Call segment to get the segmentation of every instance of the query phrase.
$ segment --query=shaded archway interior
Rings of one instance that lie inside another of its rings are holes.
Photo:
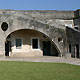
[[[18,30],[13,32],[7,36],[5,44],[5,56],[18,56],[16,57],[21,56],[58,56],[60,54],[58,50],[55,46],[54,42],[52,42],[50,38],[44,34],[38,31],[30,29],[20,29],[22,30]]]

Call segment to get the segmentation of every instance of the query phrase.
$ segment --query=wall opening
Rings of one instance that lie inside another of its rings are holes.
[[[50,41],[43,41],[43,55],[46,56],[50,56],[51,51],[50,53],[51,44]]]
[[[16,39],[16,49],[21,49],[22,47],[22,39]]]
[[[5,48],[9,48],[7,49],[8,51],[7,50],[8,55],[7,53],[8,57],[10,55],[17,56],[15,55],[19,56],[21,55],[22,56],[29,56],[27,55],[32,56],[32,55],[35,56],[59,56],[60,53],[58,51],[56,47],[58,47],[54,44],[55,43],[51,41],[51,39],[44,34],[38,31],[29,29],[23,29],[15,31],[10,34],[9,35],[6,39],[6,41],[10,41],[10,43],[7,43],[5,47]],[[6,50],[5,51],[6,53]]]
[[[74,27],[74,29],[78,30],[78,27]]]
[[[39,47],[39,43],[38,45],[39,42],[37,38],[33,38],[35,39],[32,39],[32,48],[34,49],[38,49]]]
[[[5,44],[5,56],[11,56],[9,54],[11,51],[11,41],[6,41]]]
[[[4,32],[5,31],[8,29],[8,24],[5,22],[3,22],[1,26],[1,28]]]
[[[71,53],[71,44],[69,44],[69,53]]]
[[[79,44],[76,44],[75,48],[76,47],[75,53],[75,57],[78,58],[79,58]]]
[[[59,39],[58,37],[58,42],[63,42],[63,38],[61,36]]]

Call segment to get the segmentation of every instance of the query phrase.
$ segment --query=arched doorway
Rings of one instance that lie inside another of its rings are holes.
[[[5,50],[5,56],[13,56],[20,57],[35,56],[58,56],[59,54],[59,52],[57,48],[55,47],[58,47],[54,44],[55,43],[51,41],[49,37],[42,33],[38,31],[29,29],[23,29],[15,31],[8,35],[7,39],[6,37]]]

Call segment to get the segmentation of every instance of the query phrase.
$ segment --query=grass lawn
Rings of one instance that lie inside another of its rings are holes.
[[[41,63],[35,62],[37,63],[33,62],[25,62],[11,61],[0,61],[0,80],[80,80],[80,66],[68,64],[60,63]]]

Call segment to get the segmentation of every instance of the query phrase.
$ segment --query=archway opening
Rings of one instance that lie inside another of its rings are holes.
[[[52,42],[50,38],[44,34],[38,31],[29,29],[20,29],[22,30],[18,30],[13,32],[7,36],[5,46],[5,56],[13,56],[20,57],[35,56],[58,56],[59,54],[58,50],[55,46],[54,42]]]

